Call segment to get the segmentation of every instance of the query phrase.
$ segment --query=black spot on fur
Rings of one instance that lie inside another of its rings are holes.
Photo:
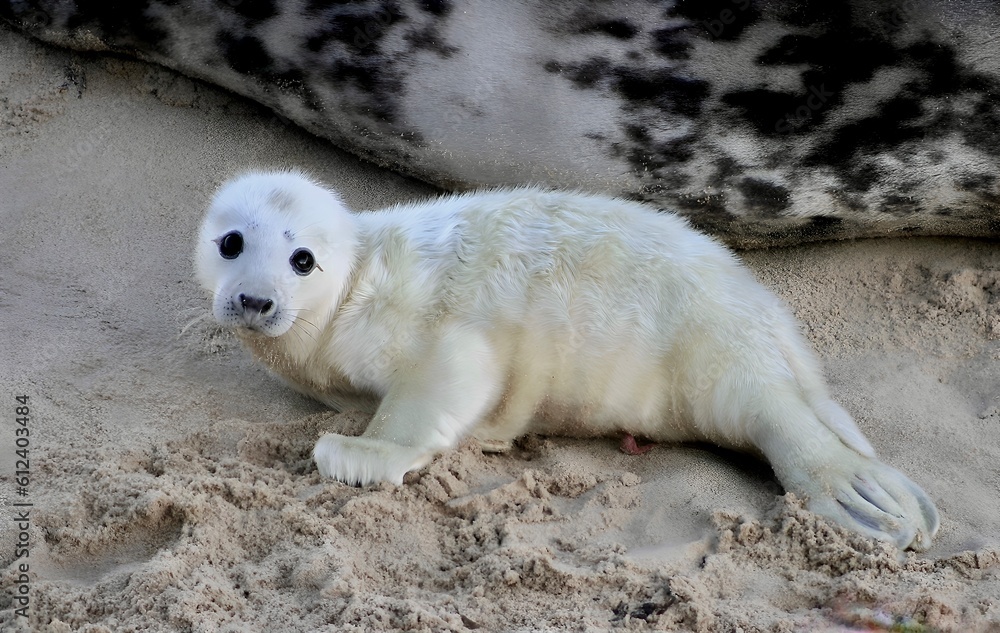
[[[787,113],[793,113],[800,104],[805,101],[806,96],[793,93],[782,92],[761,88],[747,89],[728,93],[722,96],[723,103],[739,110],[741,115],[755,127],[762,134],[769,136],[778,134]],[[793,122],[788,124],[788,129],[794,131],[797,127]]]
[[[622,96],[632,106],[652,106],[662,111],[693,117],[698,115],[709,92],[709,85],[707,81],[687,78],[676,74],[673,69],[631,67],[623,65],[613,65],[605,58],[594,58],[579,64],[564,64],[554,61],[547,62],[544,67],[548,72],[564,74],[579,88],[591,88],[600,87],[613,90]]]
[[[391,59],[382,53],[381,42],[388,32],[407,22],[407,18],[394,2],[361,3],[309,0],[308,13],[313,18],[316,30],[305,40],[305,50],[315,53],[313,71],[336,85],[351,85],[368,96],[355,112],[381,122],[392,122],[397,118],[398,100],[403,84]],[[407,36],[419,40],[422,36],[418,31]],[[420,41],[410,41],[414,47],[424,46]]]
[[[579,33],[603,33],[622,40],[628,40],[633,38],[637,34],[638,29],[627,21],[622,19],[617,19],[613,20],[601,20],[581,27]]]
[[[317,18],[320,28],[307,42],[307,46],[310,50],[319,51],[327,40],[333,40],[347,46],[353,54],[374,55],[378,53],[380,41],[393,25],[406,19],[396,3],[384,2],[372,7],[360,7],[353,5],[331,7],[322,5],[316,0],[310,0],[310,11]]]
[[[775,16],[781,23],[796,27],[805,27],[820,30],[825,30],[835,22],[840,23],[844,22],[845,14],[850,12],[850,6],[843,2],[789,2],[787,3],[777,3],[771,7],[775,12]]]
[[[685,60],[690,58],[691,50],[692,46],[690,42],[690,37],[687,29],[671,27],[654,30],[651,34],[654,44],[654,50],[660,55],[669,59],[678,60]]]
[[[992,156],[1000,156],[1000,89],[994,88],[983,92],[971,115],[960,116],[958,126],[966,143]]]
[[[957,184],[964,190],[969,191],[977,191],[990,189],[995,185],[997,178],[995,174],[981,173],[971,174],[960,177]]]
[[[444,38],[440,36],[439,30],[435,25],[420,29],[408,32],[404,37],[407,42],[411,45],[413,49],[420,49],[432,51],[444,58],[447,58],[459,51],[458,47],[452,46],[446,44]]]
[[[625,127],[626,136],[630,142],[626,147],[616,147],[616,154],[624,156],[635,166],[645,171],[655,171],[676,163],[680,163],[690,160],[692,153],[693,138],[683,137],[666,141],[656,141],[644,127],[637,125],[629,125]]]
[[[118,47],[131,50],[167,53],[166,41],[168,37],[167,31],[161,28],[157,19],[149,14],[150,0],[142,0],[126,2],[112,2],[105,0],[76,0],[75,9],[68,18],[66,26],[68,30],[96,30],[99,36],[108,40]]]
[[[922,115],[922,107],[917,99],[904,96],[897,96],[882,104],[878,114],[841,127],[837,130],[832,139],[810,155],[807,162],[811,164],[834,162],[841,163],[854,156],[859,147],[864,147],[866,154],[880,151],[895,147],[906,141],[918,138],[926,133],[925,127],[909,124]]]
[[[377,92],[387,87],[381,82],[383,78],[378,68],[370,65],[338,60],[329,66],[326,72],[327,76],[339,82],[352,83],[367,92]]]
[[[1000,155],[1000,112],[994,95],[1000,96],[1000,88],[995,79],[969,72],[958,64],[951,48],[923,43],[902,49],[902,63],[922,71],[917,79],[907,83],[897,95],[881,104],[877,114],[837,128],[830,140],[806,159],[809,164],[835,163],[845,170],[854,162],[857,155],[895,149],[908,142],[920,142],[931,136],[948,134],[949,130],[957,128],[971,146],[993,155]],[[926,99],[962,94],[977,94],[978,105],[973,116],[959,116],[954,121],[948,109],[930,113],[922,106]]]
[[[270,84],[283,92],[297,95],[305,106],[316,111],[322,107],[320,101],[305,80],[302,70],[298,68],[277,69],[274,60],[264,46],[262,41],[250,35],[238,36],[223,30],[217,35],[218,42],[229,65],[235,71],[257,80],[263,84]]]
[[[578,88],[588,88],[592,87],[603,79],[609,74],[611,65],[608,60],[601,58],[594,58],[580,64],[574,65],[565,65],[555,61],[549,61],[543,67],[548,73],[565,74]]]
[[[691,20],[699,34],[710,39],[717,40],[730,41],[738,39],[746,29],[760,19],[761,13],[754,0],[680,0],[668,14],[675,17],[683,17]]]
[[[250,75],[257,74],[263,72],[272,67],[273,61],[260,40],[251,36],[236,36],[229,32],[223,31],[218,34],[218,42],[230,67],[240,73]]]
[[[709,82],[683,76],[671,68],[634,66],[615,64],[604,58],[594,58],[577,64],[565,64],[552,61],[543,66],[549,72],[562,74],[581,89],[615,92],[624,99],[624,109],[633,114],[633,121],[662,121],[683,117],[696,120],[709,94]],[[641,124],[631,123],[624,128],[626,141],[610,145],[610,154],[627,159],[635,172],[643,178],[655,178],[660,184],[677,188],[685,186],[691,177],[676,167],[692,158],[695,140],[691,135],[668,139],[658,138]]]
[[[879,67],[899,64],[901,52],[888,42],[875,40],[868,32],[846,28],[841,31],[814,36],[787,35],[757,59],[760,64],[768,66],[807,66],[800,73],[802,87],[800,91],[784,92],[761,88],[737,91],[724,95],[723,103],[740,109],[747,120],[753,124],[760,133],[770,136],[811,132],[843,101],[842,92],[850,84],[870,80]],[[843,44],[850,41],[854,61],[848,65],[843,59]]]
[[[903,217],[921,211],[923,207],[922,201],[910,196],[895,194],[886,195],[880,206],[879,211],[884,214],[895,217]]]
[[[639,125],[631,124],[626,126],[625,131],[627,136],[630,140],[645,143],[652,141],[650,135],[647,129]]]
[[[749,208],[755,211],[760,211],[775,215],[790,205],[788,190],[784,187],[755,178],[745,178],[738,186]]]
[[[769,136],[813,132],[843,100],[843,91],[852,84],[869,81],[879,69],[887,67],[911,67],[921,70],[930,80],[921,92],[935,94],[955,90],[947,83],[955,81],[955,66],[953,52],[944,47],[927,42],[900,47],[889,38],[888,31],[871,28],[867,23],[857,23],[848,4],[826,3],[834,6],[828,6],[812,17],[824,24],[819,35],[789,34],[781,38],[777,44],[759,56],[758,63],[767,66],[793,66],[800,69],[801,90],[784,92],[760,88],[732,92],[723,96],[723,102],[737,108],[761,133]],[[844,61],[845,46],[850,46],[852,63]],[[786,19],[794,21],[794,15],[785,15]]]
[[[803,234],[807,236],[810,241],[815,240],[826,239],[840,233],[843,220],[840,218],[825,216],[817,216],[810,218],[807,228],[803,229]]]
[[[714,160],[715,169],[714,180],[718,182],[725,182],[731,179],[735,176],[743,173],[743,169],[735,159],[727,155],[722,155]]]
[[[908,143],[924,143],[931,137],[960,132],[970,146],[995,156],[1000,154],[1000,83],[993,77],[972,71],[959,62],[952,44],[943,44],[928,33],[924,41],[893,40],[899,24],[888,24],[856,3],[802,3],[775,8],[775,15],[790,24],[810,25],[809,34],[787,33],[755,60],[764,67],[785,68],[800,75],[799,89],[777,90],[764,86],[735,90],[721,96],[721,101],[764,136],[773,138],[809,136],[815,149],[804,158],[805,166],[832,166],[850,191],[865,192],[883,177],[866,157],[892,152],[905,159]],[[885,69],[897,69],[910,78],[894,94],[875,104],[868,116],[851,120],[827,131],[824,127],[843,104],[846,91],[869,82]],[[961,97],[975,106],[975,112],[927,105],[949,97]],[[890,16],[907,7],[900,3],[886,3]],[[891,204],[894,211],[910,204],[899,199]],[[849,47],[851,54],[849,64],[843,55]]]
[[[447,0],[420,0],[418,3],[421,9],[427,12],[440,17],[446,15],[451,12],[452,8],[451,2]]]
[[[617,68],[613,73],[617,81],[616,89],[628,100],[654,105],[661,110],[676,113],[693,118],[700,114],[702,105],[709,92],[709,83],[703,80],[688,78],[676,75],[672,70],[644,70],[633,68]]]
[[[804,223],[800,225],[768,233],[767,238],[777,243],[798,243],[828,240],[842,234],[843,222],[841,218],[826,216],[814,216]]]
[[[724,232],[725,228],[733,222],[733,216],[728,209],[728,196],[723,192],[717,192],[711,193],[703,192],[696,195],[688,194],[678,194],[676,188],[671,189],[659,184],[643,186],[637,199],[660,204],[665,199],[669,199],[674,209],[681,211],[697,229],[708,232]]]
[[[248,25],[255,25],[274,17],[278,14],[275,0],[228,0],[225,3],[232,7],[237,14],[245,18]]]
[[[30,5],[24,2],[0,2],[0,17],[7,20],[16,25],[29,31],[50,26],[53,21],[52,15],[43,8]]]

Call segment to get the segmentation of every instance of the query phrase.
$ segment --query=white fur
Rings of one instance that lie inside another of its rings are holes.
[[[861,532],[905,546],[927,547],[939,524],[935,508],[924,492],[903,475],[881,462],[848,413],[829,398],[817,363],[787,309],[720,245],[690,228],[684,220],[637,203],[604,197],[527,188],[451,196],[364,214],[349,213],[337,195],[293,172],[247,174],[230,182],[217,193],[201,231],[196,257],[199,282],[214,295],[213,311],[219,322],[233,327],[250,349],[294,387],[335,407],[371,404],[375,416],[362,438],[326,434],[317,444],[313,455],[321,474],[351,483],[396,482],[469,434],[496,448],[527,432],[586,435],[628,432],[658,441],[706,440],[734,448],[757,450],[769,459],[785,488],[807,497],[811,508]],[[242,292],[273,300],[277,307],[266,323],[246,316],[235,298]],[[230,230],[241,230],[246,246],[239,258],[222,259],[216,241]],[[294,274],[288,260],[295,248],[310,248],[320,266],[305,277]]]

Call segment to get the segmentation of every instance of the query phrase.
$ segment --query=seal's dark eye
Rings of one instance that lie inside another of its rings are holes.
[[[316,262],[312,253],[306,249],[302,248],[297,250],[291,255],[290,262],[295,272],[300,275],[308,275],[316,266]]]
[[[234,259],[243,251],[243,240],[242,236],[239,232],[233,231],[223,236],[219,242],[219,250],[222,257],[226,259]]]

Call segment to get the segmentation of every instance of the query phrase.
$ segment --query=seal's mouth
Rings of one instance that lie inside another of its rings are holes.
[[[272,339],[280,337],[284,333],[274,333],[272,328],[264,327],[264,324],[241,324],[243,323],[232,326],[233,332],[240,338],[246,340],[255,340]]]
[[[233,327],[232,329],[236,335],[243,337],[260,338],[266,338],[270,336],[258,326],[254,324],[240,324]]]

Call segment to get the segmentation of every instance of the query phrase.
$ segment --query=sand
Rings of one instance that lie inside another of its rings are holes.
[[[683,630],[706,631],[1000,631],[1000,254],[997,242],[949,239],[874,240],[744,253],[753,271],[794,307],[825,364],[834,395],[853,413],[882,457],[921,484],[938,503],[943,523],[933,549],[919,555],[860,538],[812,515],[779,487],[766,463],[708,446],[659,446],[642,457],[619,453],[616,439],[526,438],[508,455],[486,455],[466,444],[407,477],[405,485],[360,489],[320,480],[308,454],[321,431],[360,432],[366,421],[354,413],[334,414],[283,386],[208,319],[208,302],[191,278],[191,245],[208,197],[220,181],[245,167],[300,165],[341,190],[349,204],[361,210],[432,193],[431,188],[372,167],[286,124],[261,107],[170,72],[114,57],[91,57],[50,49],[0,27],[0,512],[0,629],[7,631],[526,631]],[[30,472],[26,497],[15,494],[17,395],[29,396]],[[28,595],[27,619],[14,615],[22,590]],[[15,560],[18,541],[26,541],[29,556]]]

